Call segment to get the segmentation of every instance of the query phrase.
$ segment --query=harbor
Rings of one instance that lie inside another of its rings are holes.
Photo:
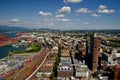
[[[4,33],[0,33],[0,59],[7,57],[10,51],[17,50],[25,50],[27,47],[26,46],[16,45],[19,41],[18,37],[16,33],[17,32],[2,32]]]
[[[10,37],[9,35],[4,35],[0,36],[0,43],[3,43],[1,44],[0,45],[0,79],[6,79],[17,72],[18,71],[29,63],[37,56],[38,56],[38,52],[41,51],[41,45],[37,45],[39,44],[35,42],[34,41],[36,37],[31,33],[23,33],[25,32],[21,33],[17,32],[13,34],[17,36],[12,37],[14,36]]]
[[[0,59],[7,57],[10,51],[17,50],[24,50],[28,47],[24,46],[22,46],[16,47],[8,45],[4,45],[6,46],[0,46]]]

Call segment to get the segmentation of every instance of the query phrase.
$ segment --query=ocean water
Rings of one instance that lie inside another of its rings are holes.
[[[0,59],[4,58],[5,57],[9,55],[7,54],[11,51],[16,50],[25,50],[27,48],[25,46],[21,46],[17,48],[7,45],[5,46],[0,46]]]
[[[16,32],[3,32],[0,34],[7,36],[9,36],[11,38],[15,38],[16,36]]]
[[[0,46],[0,59],[4,58],[5,57],[9,55],[7,54],[11,51],[16,50],[25,50],[27,48],[25,46],[21,46],[17,48],[7,45],[5,46]],[[0,34],[7,36],[9,36],[11,38],[15,38],[16,36],[16,32],[3,32]]]

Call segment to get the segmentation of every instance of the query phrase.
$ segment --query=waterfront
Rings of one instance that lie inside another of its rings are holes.
[[[18,47],[18,48],[7,45],[3,46],[0,46],[0,59],[4,58],[5,57],[9,55],[7,54],[11,51],[16,50],[23,50],[27,48],[22,46]],[[16,36],[16,32],[1,32],[0,34],[5,36],[9,36],[11,38],[15,38]]]
[[[0,59],[4,58],[5,57],[9,55],[7,54],[11,51],[16,50],[25,50],[27,48],[24,46],[19,46],[18,48],[6,45],[7,46],[0,46]]]
[[[14,38],[17,37],[16,34],[16,32],[7,32],[4,34],[10,37],[10,38]]]
[[[8,31],[10,32],[0,32],[0,35],[9,36],[11,38],[15,38],[16,36],[16,32],[12,32]]]

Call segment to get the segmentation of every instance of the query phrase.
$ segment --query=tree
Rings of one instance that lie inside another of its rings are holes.
[[[55,77],[53,72],[52,74],[51,72],[50,79],[53,79]]]

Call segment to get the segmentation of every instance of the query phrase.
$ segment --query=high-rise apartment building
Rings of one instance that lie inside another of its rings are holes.
[[[93,52],[93,61],[92,70],[95,71],[97,70],[98,64],[99,51],[99,44],[100,46],[99,41],[99,37],[94,37],[94,41]]]
[[[87,35],[86,48],[86,55],[87,53],[89,60],[88,58],[89,62],[88,60],[88,65],[91,70],[96,71],[98,66],[98,60],[99,52],[100,38],[98,37],[93,33],[89,34],[91,35]],[[87,61],[87,60],[86,59],[86,61]]]

